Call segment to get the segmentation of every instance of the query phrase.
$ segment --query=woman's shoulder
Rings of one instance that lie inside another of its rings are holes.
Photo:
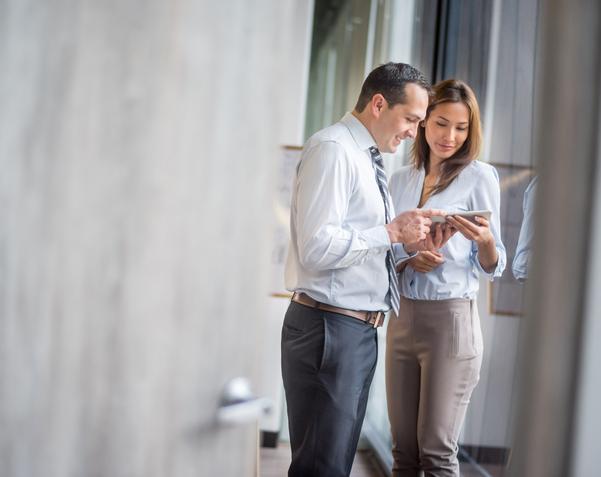
[[[389,187],[391,194],[396,195],[401,191],[404,193],[414,188],[419,181],[419,170],[411,165],[407,165],[400,168],[391,175],[389,182]]]
[[[390,180],[396,182],[409,180],[412,178],[419,176],[419,169],[417,169],[412,165],[404,165],[397,170],[393,173]]]
[[[474,160],[466,167],[464,171],[466,175],[473,179],[490,181],[494,181],[498,182],[499,178],[498,173],[495,167],[489,163],[483,162],[479,160]]]

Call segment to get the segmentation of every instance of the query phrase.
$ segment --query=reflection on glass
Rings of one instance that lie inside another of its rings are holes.
[[[512,266],[513,276],[520,281],[525,281],[528,276],[528,269],[534,233],[534,207],[537,183],[536,175],[531,181],[524,193],[523,202],[523,218],[518,241]]]

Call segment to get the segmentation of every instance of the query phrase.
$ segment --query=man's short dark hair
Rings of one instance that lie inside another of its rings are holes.
[[[425,89],[430,95],[431,91],[431,85],[420,71],[410,65],[403,63],[396,63],[390,62],[373,69],[364,81],[355,109],[358,113],[363,111],[374,95],[378,93],[382,94],[388,103],[390,108],[397,104],[404,104],[406,100],[405,87],[406,83],[413,83]]]

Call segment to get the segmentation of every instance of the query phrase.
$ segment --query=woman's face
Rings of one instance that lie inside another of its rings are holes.
[[[466,105],[462,102],[447,102],[436,105],[425,122],[425,134],[426,140],[430,148],[431,159],[443,160],[449,158],[459,150],[465,142],[469,133],[469,111]]]

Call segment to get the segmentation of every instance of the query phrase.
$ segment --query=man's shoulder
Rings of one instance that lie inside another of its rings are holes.
[[[343,123],[338,122],[316,132],[309,138],[305,144],[304,149],[307,150],[324,143],[329,143],[334,145],[338,145],[342,148],[347,149],[352,138],[348,129]]]

